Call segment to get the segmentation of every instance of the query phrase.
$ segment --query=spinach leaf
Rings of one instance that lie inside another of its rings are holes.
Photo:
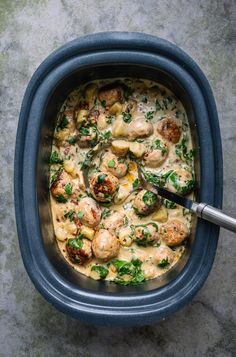
[[[63,196],[65,195],[60,194],[62,195],[58,195],[56,198],[57,202],[62,203],[66,203],[67,201],[67,199]]]
[[[132,185],[134,190],[137,190],[139,188],[140,184],[140,182],[138,178],[136,178],[133,182],[133,184]]]
[[[63,115],[62,119],[60,120],[57,126],[57,131],[62,130],[67,127],[68,123],[69,125],[69,121],[66,116],[67,115]]]
[[[51,153],[50,160],[50,164],[62,164],[63,162],[63,161],[59,156],[58,152],[55,151]]]
[[[154,205],[157,201],[157,195],[156,195],[152,192],[151,191],[147,191],[144,195],[143,198],[143,202],[148,206],[150,206]]]
[[[141,269],[142,262],[138,259],[134,259],[129,262],[122,260],[115,260],[112,264],[116,267],[118,275],[114,281],[116,283],[122,285],[135,285],[139,284],[145,280],[144,274],[143,273]],[[131,276],[129,280],[125,280],[121,277],[125,275]]]
[[[153,119],[154,115],[154,111],[150,111],[146,113],[145,116],[146,119],[149,120]]]
[[[64,190],[67,195],[72,195],[72,184],[71,183],[67,183],[64,187]]]
[[[156,150],[160,150],[162,154],[162,156],[164,155],[168,152],[167,148],[163,145],[159,139],[158,139],[156,140],[155,140],[152,146],[152,149]]]
[[[101,265],[93,265],[91,269],[91,271],[94,271],[98,273],[100,277],[100,279],[105,279],[108,274],[108,272],[109,272],[107,268]]]
[[[163,258],[159,264],[157,265],[162,268],[163,268],[170,264],[168,260],[168,256],[167,258]]]

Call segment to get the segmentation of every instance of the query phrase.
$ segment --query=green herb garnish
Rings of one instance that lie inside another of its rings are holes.
[[[154,111],[150,111],[146,113],[145,116],[146,119],[149,120],[153,119],[154,115]]]
[[[122,260],[115,260],[112,264],[116,267],[118,275],[114,281],[116,283],[122,285],[135,285],[139,284],[145,280],[145,279],[144,275],[141,269],[142,262],[138,259],[134,259],[130,262],[129,262]],[[124,280],[122,277],[125,275],[131,276],[129,280]]]
[[[74,219],[75,211],[71,210],[66,213],[64,215],[65,218],[70,220],[72,222]]]
[[[168,151],[167,148],[163,145],[159,139],[158,139],[156,140],[155,140],[152,146],[152,149],[156,150],[160,150],[162,154],[163,157]]]
[[[168,256],[167,258],[163,258],[159,264],[157,265],[162,268],[163,268],[170,264],[168,260]]]
[[[98,273],[100,277],[100,279],[105,279],[108,274],[108,272],[109,272],[107,268],[101,265],[94,265],[93,267],[92,265],[91,271],[94,271]]]
[[[60,194],[62,195],[58,195],[56,198],[57,202],[62,203],[66,203],[67,201],[67,199],[63,196],[65,195]]]
[[[64,130],[62,129],[66,128],[69,123],[69,121],[66,116],[65,114],[59,122],[57,126],[57,131],[60,130]]]
[[[55,151],[51,153],[50,160],[50,164],[62,164],[63,162],[63,161],[59,156],[58,152]]]
[[[64,190],[67,195],[72,195],[72,184],[71,183],[67,183],[64,187]]]
[[[132,117],[130,113],[122,112],[123,121],[126,123],[130,123],[132,121]]]
[[[77,236],[79,237],[69,239],[66,244],[68,246],[75,249],[81,249],[83,246],[83,238],[82,240],[83,236],[81,235]]]
[[[110,216],[111,214],[111,210],[107,208],[106,208],[102,211],[101,218],[104,219]]]
[[[99,184],[103,184],[105,181],[107,175],[106,174],[102,174],[98,176],[97,180]]]
[[[147,193],[146,191],[143,197],[143,201],[146,205],[150,206],[154,206],[152,205],[156,204],[157,200],[157,196],[152,192],[151,191],[147,191]]]
[[[106,108],[106,102],[107,101],[104,100],[100,101],[100,102],[103,108]]]
[[[134,190],[137,190],[139,188],[140,184],[140,182],[138,178],[136,178],[133,182],[133,184],[132,185]]]

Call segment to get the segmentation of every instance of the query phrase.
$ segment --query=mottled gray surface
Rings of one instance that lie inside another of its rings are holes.
[[[43,59],[53,50],[64,43],[80,35],[104,30],[123,30],[147,32],[167,39],[178,45],[191,55],[203,69],[212,86],[218,108],[223,143],[225,179],[224,204],[225,210],[235,215],[236,185],[236,131],[235,100],[236,96],[235,47],[236,38],[235,25],[236,1],[207,0],[203,1],[186,1],[180,0],[168,1],[104,0],[100,1],[52,0],[31,1],[21,0],[0,0],[0,29],[1,33],[0,46],[0,131],[1,168],[0,183],[0,257],[0,356],[145,356],[235,356],[235,323],[236,319],[235,302],[235,235],[222,229],[214,266],[205,285],[189,306],[162,323],[149,327],[121,329],[99,328],[85,325],[68,317],[57,311],[46,302],[34,288],[25,271],[20,256],[14,220],[13,197],[12,191],[14,144],[20,106],[25,88],[33,72]]]

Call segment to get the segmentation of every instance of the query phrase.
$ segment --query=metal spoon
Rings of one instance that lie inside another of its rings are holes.
[[[142,171],[138,165],[138,174],[140,182],[142,187],[152,192],[161,196],[162,197],[180,205],[188,209],[193,212],[199,217],[210,222],[225,228],[231,231],[236,233],[236,219],[224,213],[220,210],[211,206],[206,203],[198,203],[191,200],[185,197],[177,195],[177,194],[169,191],[162,187],[157,186],[150,183],[146,180]]]

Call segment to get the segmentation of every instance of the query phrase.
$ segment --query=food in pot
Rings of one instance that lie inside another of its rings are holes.
[[[176,265],[185,251],[191,228],[191,215],[189,211],[141,187],[137,169],[140,165],[147,182],[164,186],[171,191],[184,195],[192,196],[194,185],[194,154],[188,120],[183,105],[171,91],[160,84],[147,80],[122,78],[115,80],[99,80],[77,87],[66,99],[59,111],[50,161],[51,179],[50,187],[51,197],[51,206],[56,239],[60,250],[65,259],[79,272],[95,280],[107,280],[124,285],[135,285],[164,274]],[[93,151],[97,144],[105,143],[104,147],[94,155]],[[88,187],[86,187],[83,173],[86,168],[88,175]]]

